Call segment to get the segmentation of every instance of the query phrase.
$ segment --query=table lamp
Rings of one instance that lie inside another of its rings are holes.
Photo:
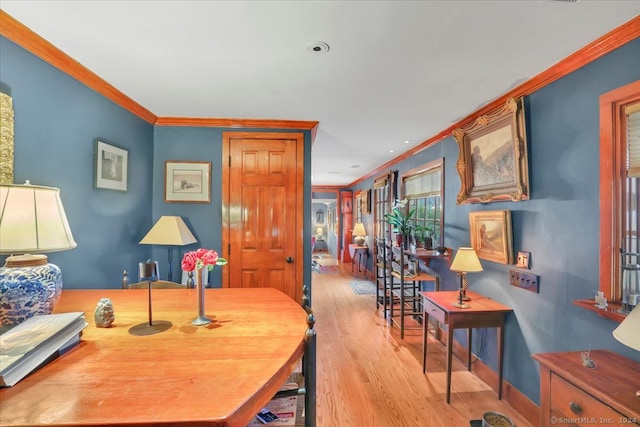
[[[139,243],[141,244],[164,245],[168,245],[168,281],[173,281],[172,276],[172,268],[173,246],[183,246],[197,242],[197,240],[190,231],[180,216],[161,216],[148,233],[143,238]]]
[[[15,325],[35,315],[50,314],[60,297],[63,285],[61,269],[48,261],[47,256],[42,253],[72,249],[77,246],[70,229],[60,197],[58,188],[31,185],[28,180],[24,185],[0,185],[0,254],[10,254],[0,272],[0,323],[4,325]]]
[[[356,223],[356,224],[352,233],[353,236],[355,236],[354,241],[356,244],[361,246],[365,243],[366,237],[366,232],[363,223]]]
[[[457,272],[460,279],[459,290],[459,297],[457,302],[452,305],[461,308],[470,308],[471,306],[463,302],[471,299],[466,296],[466,290],[468,287],[468,282],[466,276],[467,272],[478,272],[483,270],[482,266],[474,249],[467,247],[459,248],[449,270]]]
[[[638,305],[630,312],[617,328],[613,330],[613,335],[618,341],[627,346],[640,352],[640,305]],[[640,399],[640,389],[636,393],[636,397]]]
[[[319,227],[318,227],[316,231],[316,235],[320,238],[322,238],[323,234],[323,228]]]

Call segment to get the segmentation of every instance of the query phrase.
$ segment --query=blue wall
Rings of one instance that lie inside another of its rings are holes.
[[[444,198],[445,246],[456,248],[470,245],[468,214],[472,211],[511,209],[514,251],[531,251],[531,272],[540,277],[540,293],[536,294],[508,285],[509,266],[482,260],[484,272],[469,274],[470,288],[513,308],[506,324],[505,379],[535,402],[539,403],[539,367],[530,357],[532,353],[597,349],[608,349],[640,361],[640,354],[616,341],[611,333],[618,323],[600,317],[596,314],[573,305],[573,300],[593,298],[599,284],[599,95],[640,78],[640,38],[525,98],[529,153],[531,201],[464,205],[456,206],[456,197],[460,189],[460,180],[455,167],[458,155],[457,143],[450,137],[394,166],[402,173],[422,164],[445,157],[445,194]],[[493,370],[497,370],[496,332],[492,328],[474,335],[473,351]],[[442,287],[449,290],[457,289],[456,279],[443,262],[433,262],[432,266],[443,276]],[[372,179],[358,185],[353,190],[372,188]],[[364,215],[369,232],[372,236],[372,215]],[[464,344],[466,334],[456,332],[456,338]]]
[[[49,260],[62,268],[65,288],[120,287],[123,270],[137,271],[137,262],[149,257],[149,249],[137,243],[151,226],[153,135],[153,126],[31,54],[7,39],[0,37],[0,85],[13,97],[15,146],[14,182],[21,184],[28,180],[35,185],[58,187],[73,235],[78,245],[77,249],[48,254]],[[94,160],[95,140],[98,136],[128,150],[128,190],[124,192],[94,188]]]

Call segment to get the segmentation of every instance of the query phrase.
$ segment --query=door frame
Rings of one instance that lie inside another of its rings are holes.
[[[232,209],[229,205],[230,195],[230,148],[231,140],[235,138],[260,139],[290,139],[296,141],[296,208],[297,212],[295,218],[296,228],[295,273],[295,279],[298,284],[296,291],[297,302],[301,303],[304,280],[304,268],[305,264],[304,253],[304,163],[305,148],[303,132],[245,132],[225,131],[222,135],[222,163],[221,226],[221,240],[222,256],[232,262],[229,252],[230,248],[230,214]],[[229,287],[230,274],[228,269],[222,268],[222,287]]]

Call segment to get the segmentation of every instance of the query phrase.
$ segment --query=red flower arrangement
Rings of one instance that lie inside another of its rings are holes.
[[[203,267],[207,267],[210,272],[213,269],[215,265],[227,265],[227,260],[218,256],[217,251],[201,248],[195,251],[191,251],[184,254],[181,264],[182,270],[189,272],[192,271],[201,269]]]

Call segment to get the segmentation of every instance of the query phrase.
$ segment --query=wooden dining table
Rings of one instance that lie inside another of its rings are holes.
[[[190,324],[199,311],[196,289],[157,289],[152,291],[153,320],[171,321],[172,325],[167,331],[145,336],[132,335],[129,331],[131,327],[148,321],[148,290],[142,289],[64,290],[54,313],[84,311],[88,322],[79,344],[30,374],[12,387],[0,389],[0,426],[104,426],[109,425],[164,426],[246,426],[274,395],[287,379],[302,357],[306,326],[306,314],[302,307],[280,291],[269,288],[225,288],[206,290],[205,314],[213,321],[204,327]],[[112,300],[116,320],[111,328],[97,328],[94,319],[94,310],[99,300],[106,297]]]

